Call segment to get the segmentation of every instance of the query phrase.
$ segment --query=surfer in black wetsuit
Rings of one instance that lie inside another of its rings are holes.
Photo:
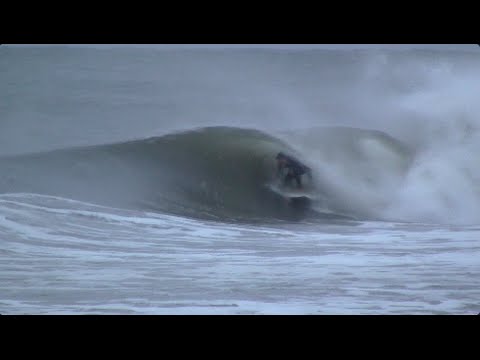
[[[276,157],[277,163],[277,177],[281,177],[283,169],[287,169],[288,171],[283,181],[285,186],[292,187],[291,183],[295,179],[297,184],[297,188],[303,189],[301,177],[304,174],[308,174],[309,177],[312,178],[311,169],[307,166],[303,164],[298,160],[281,152],[279,152]]]

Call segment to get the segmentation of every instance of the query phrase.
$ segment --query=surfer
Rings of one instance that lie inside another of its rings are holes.
[[[277,163],[277,177],[281,177],[284,168],[288,170],[283,180],[284,186],[292,187],[292,181],[295,179],[298,189],[303,189],[301,177],[304,174],[308,174],[309,178],[312,179],[311,169],[307,166],[302,163],[298,160],[281,152],[279,152],[276,157]]]

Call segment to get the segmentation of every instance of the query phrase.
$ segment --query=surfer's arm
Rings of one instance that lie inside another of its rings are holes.
[[[308,178],[311,180],[313,179],[312,172],[311,168],[307,167],[307,172],[306,170]]]

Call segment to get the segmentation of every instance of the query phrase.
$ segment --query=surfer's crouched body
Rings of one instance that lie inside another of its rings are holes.
[[[301,176],[307,173],[311,180],[311,169],[307,166],[303,164],[298,160],[281,152],[279,152],[276,157],[277,163],[277,177],[280,177],[282,175],[283,169],[288,169],[287,173],[283,181],[284,185],[288,187],[292,187],[292,182],[295,178],[297,184],[297,188],[301,189],[303,188],[302,183]]]

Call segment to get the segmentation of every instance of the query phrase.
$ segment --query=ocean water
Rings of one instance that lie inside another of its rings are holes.
[[[472,46],[329,46],[209,46],[48,45],[42,46],[0,46],[0,314],[478,314],[480,309],[480,112],[480,48]],[[299,205],[270,190],[275,180],[275,155],[280,151],[292,154],[312,168],[313,180],[305,182],[311,201]]]

